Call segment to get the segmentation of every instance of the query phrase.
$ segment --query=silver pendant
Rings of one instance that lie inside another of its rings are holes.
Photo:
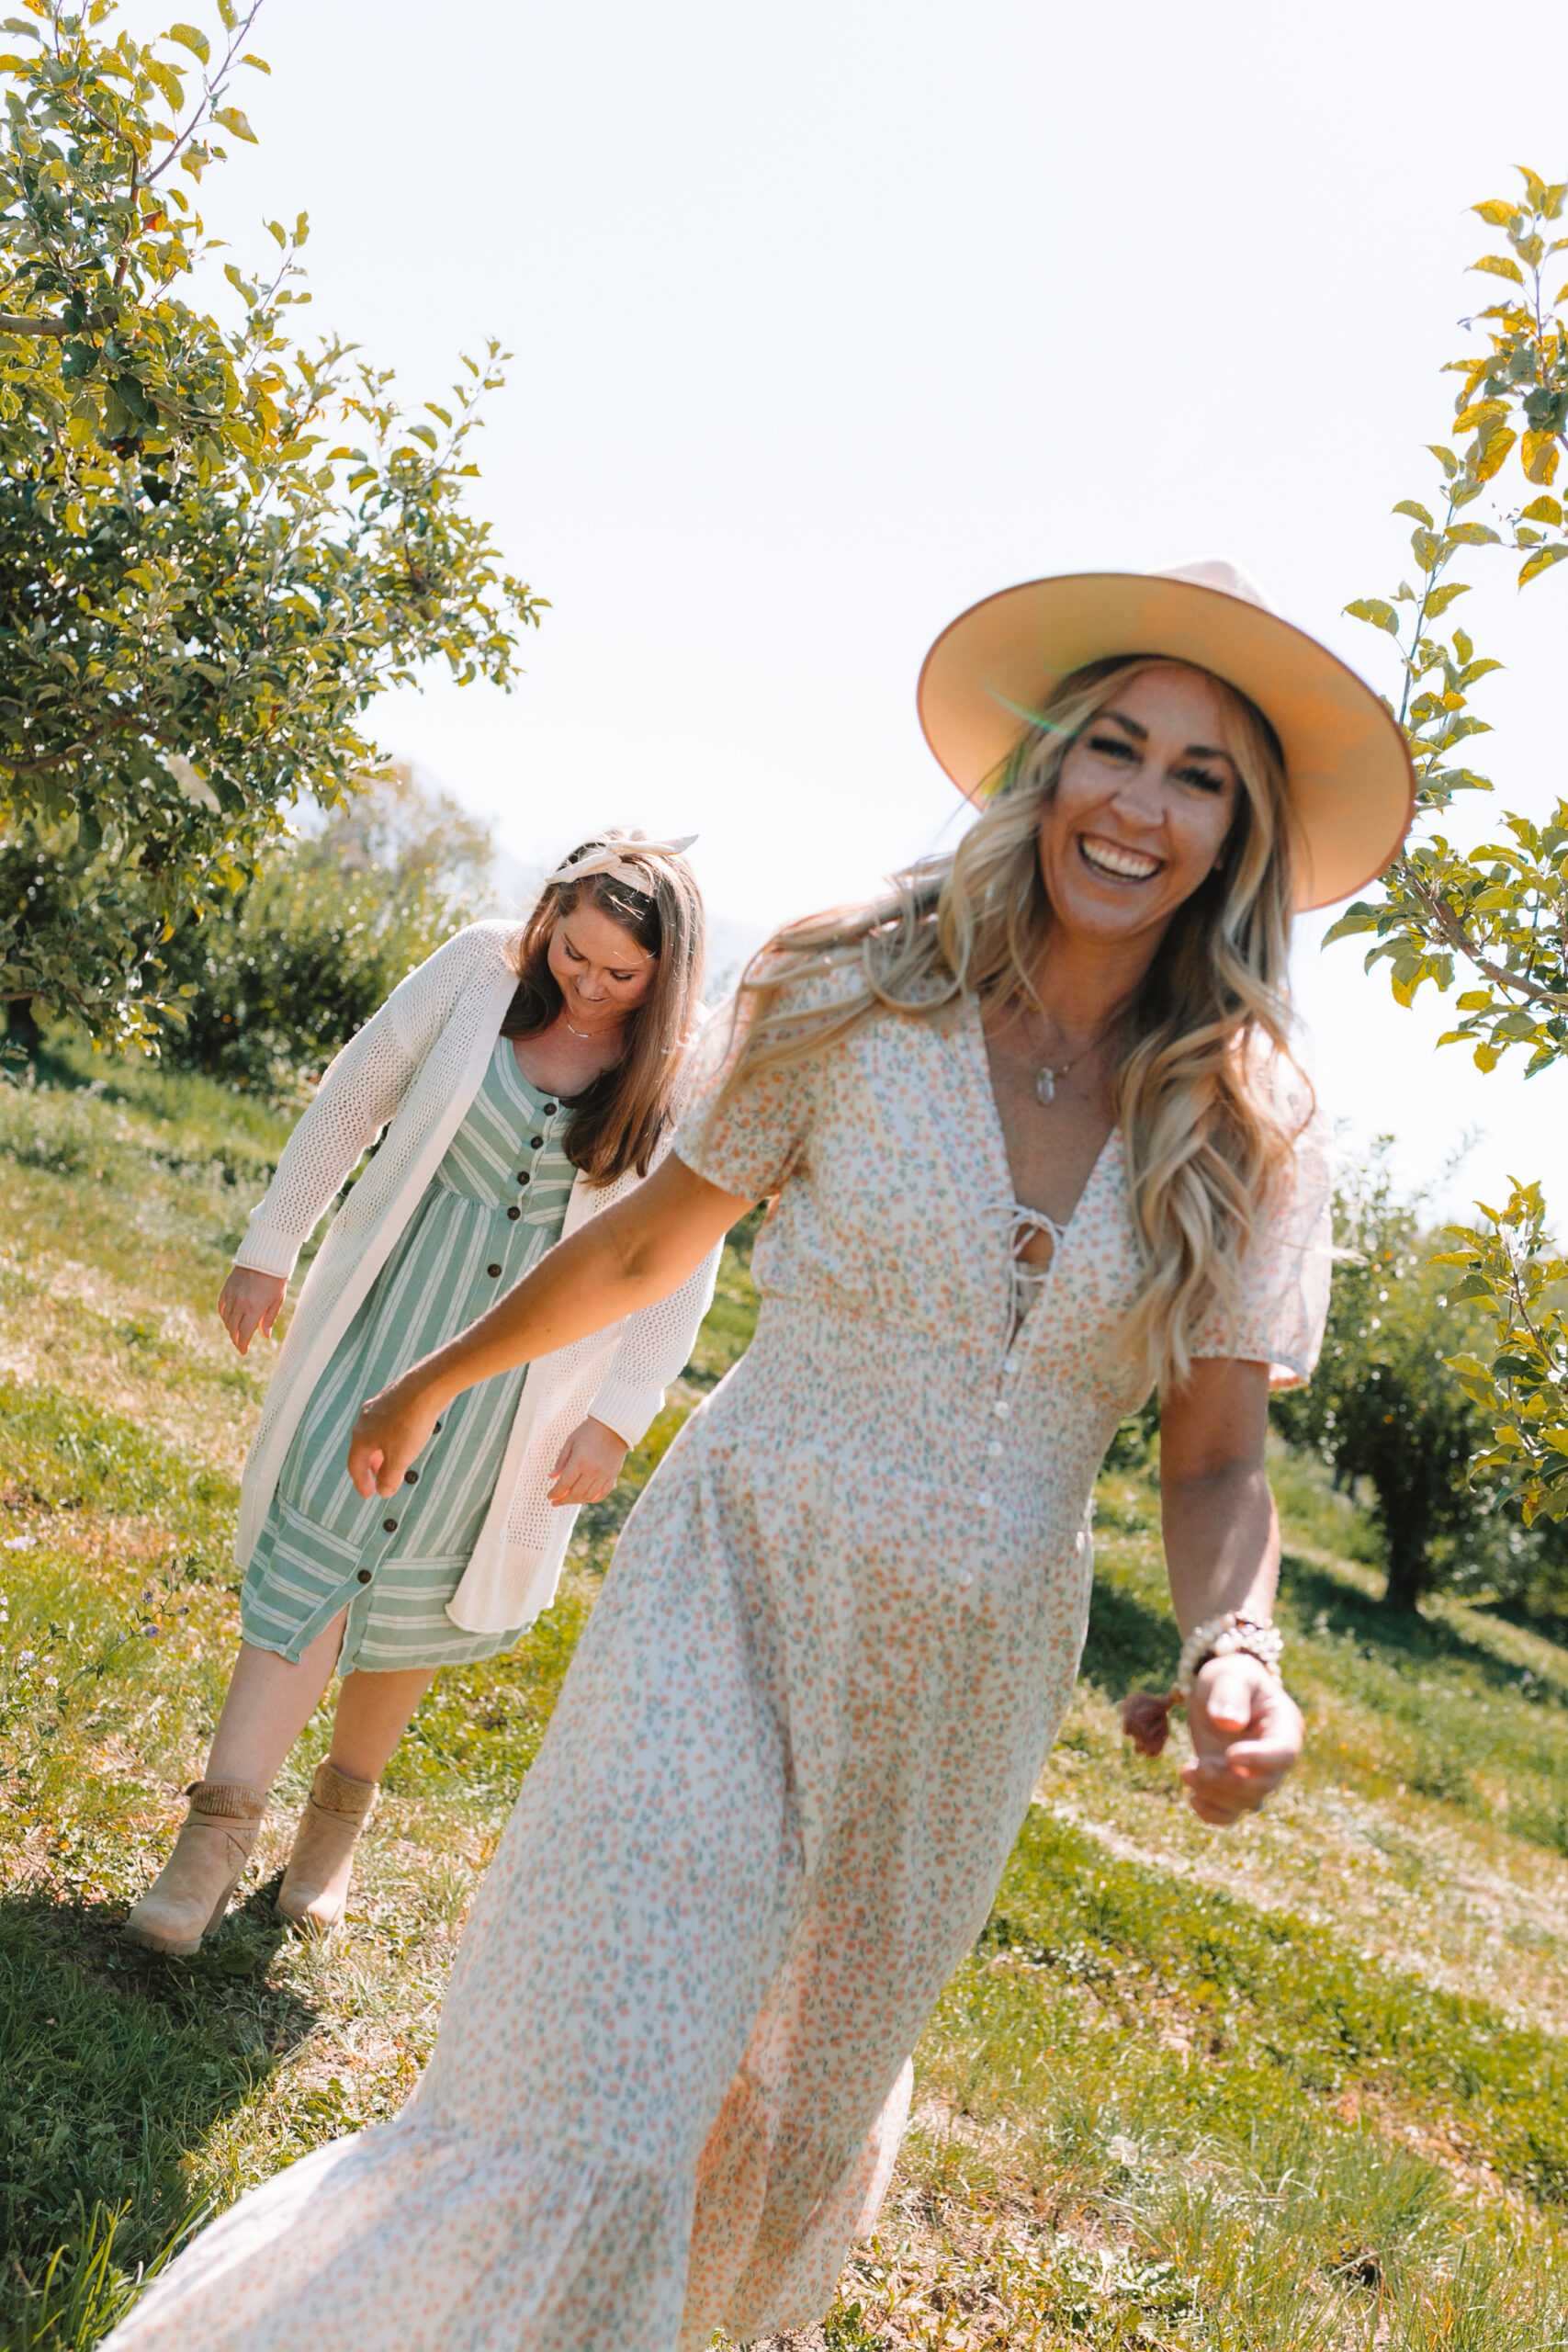
[[[1036,1096],[1042,1105],[1050,1105],[1055,1099],[1056,1072],[1048,1066],[1042,1066],[1038,1070],[1035,1082]]]

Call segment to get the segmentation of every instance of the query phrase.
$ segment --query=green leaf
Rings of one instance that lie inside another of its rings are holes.
[[[233,107],[214,107],[212,119],[233,136],[252,143],[259,143],[243,112]]]
[[[175,23],[168,28],[168,37],[183,46],[194,54],[205,64],[209,61],[210,46],[207,36],[198,28],[186,23]]]
[[[1434,528],[1433,516],[1423,505],[1413,500],[1403,500],[1396,503],[1391,511],[1395,514],[1406,515],[1430,529]]]

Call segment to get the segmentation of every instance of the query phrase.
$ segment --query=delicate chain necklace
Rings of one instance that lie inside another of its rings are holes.
[[[581,1031],[575,1026],[562,1010],[561,1017],[570,1033],[574,1036],[585,1042],[599,1042],[624,1025],[618,1022],[601,1031]]]
[[[1037,1069],[1034,1083],[1034,1090],[1037,1099],[1043,1106],[1049,1106],[1055,1098],[1057,1081],[1066,1077],[1086,1054],[1094,1051],[1108,1034],[1116,1016],[1112,1016],[1112,1021],[1105,1023],[1098,1033],[1075,1053],[1071,1061],[1055,1065],[1042,1063]]]

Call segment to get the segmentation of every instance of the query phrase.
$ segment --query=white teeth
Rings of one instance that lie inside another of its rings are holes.
[[[1087,861],[1097,868],[1126,878],[1147,879],[1160,869],[1161,861],[1144,856],[1105,841],[1098,840],[1092,842],[1080,836],[1080,848]]]

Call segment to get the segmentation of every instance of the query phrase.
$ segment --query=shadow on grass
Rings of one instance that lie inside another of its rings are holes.
[[[1081,1669],[1083,1677],[1116,1702],[1135,1687],[1169,1689],[1179,1658],[1180,1636],[1171,1613],[1139,1597],[1123,1582],[1097,1575],[1093,1585],[1089,1628]]]
[[[1369,1657],[1398,1672],[1426,1665],[1461,1664],[1493,1690],[1518,1695],[1519,1667],[1498,1657],[1441,1618],[1386,1611],[1381,1603],[1354,1591],[1326,1570],[1287,1552],[1281,1561],[1281,1591],[1299,1620],[1320,1620],[1325,1634],[1355,1640]],[[1502,1607],[1492,1607],[1484,1614],[1540,1633],[1540,1624]],[[1548,1683],[1559,1703],[1568,1700],[1568,1690]]]
[[[95,2210],[127,2211],[116,2236],[116,2262],[150,2261],[184,2217],[190,2203],[181,2162],[310,2032],[314,2011],[268,1981],[268,1970],[285,1932],[270,1917],[270,1889],[263,1888],[188,1962],[140,1952],[121,1938],[119,1906],[63,1902],[39,1889],[0,1895],[0,2235],[7,2258],[0,2290],[0,2342],[15,2337],[57,2248],[73,2245]]]

